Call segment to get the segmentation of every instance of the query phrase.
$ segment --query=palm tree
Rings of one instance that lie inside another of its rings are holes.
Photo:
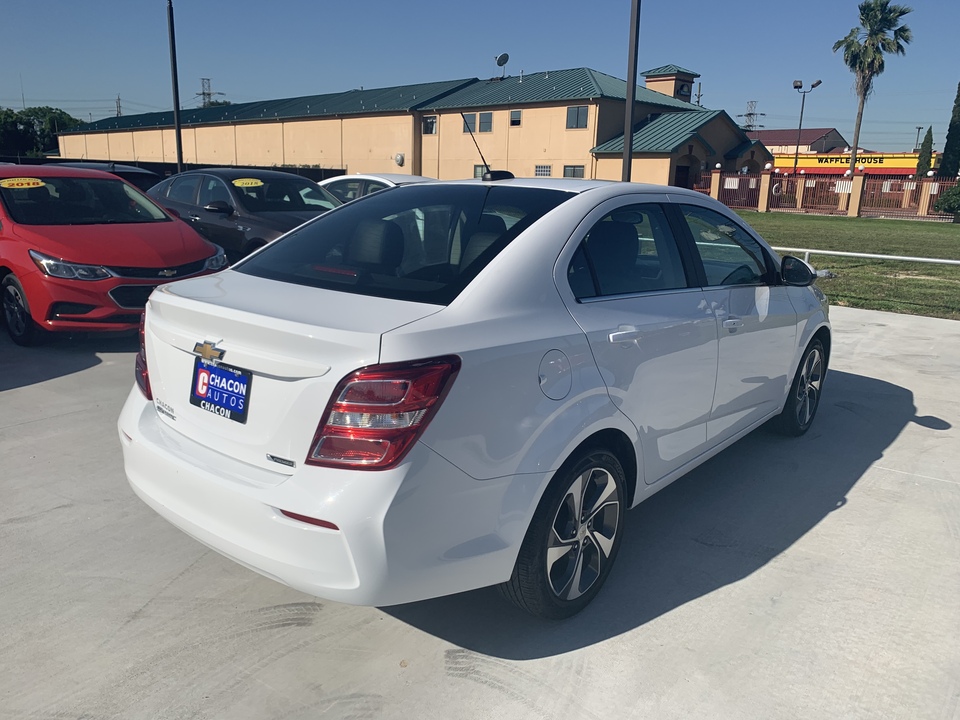
[[[874,79],[884,71],[884,54],[905,54],[905,45],[912,41],[912,33],[908,26],[900,24],[901,19],[913,9],[906,6],[890,4],[890,0],[865,0],[859,4],[860,26],[852,28],[848,35],[833,45],[833,51],[843,50],[844,61],[855,77],[855,87],[859,100],[851,157],[851,170],[855,167],[864,106],[873,89]]]

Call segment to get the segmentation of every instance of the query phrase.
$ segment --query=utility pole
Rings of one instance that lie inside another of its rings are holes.
[[[914,147],[914,152],[919,152],[920,146],[920,136],[923,126],[915,126],[917,133],[916,141]]]
[[[632,152],[632,145],[635,105],[640,17],[641,0],[631,0],[630,40],[625,107],[623,164],[622,173],[622,181],[629,182],[631,178]]]
[[[121,101],[120,95],[118,94],[116,101],[116,114],[117,118],[122,116]]]
[[[183,157],[178,79],[174,22],[174,16],[172,0],[167,0],[168,32],[170,49],[174,124],[176,145],[177,173],[183,172]]]

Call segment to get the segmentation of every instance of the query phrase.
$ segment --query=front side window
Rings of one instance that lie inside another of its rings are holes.
[[[0,180],[0,198],[14,222],[27,225],[83,225],[169,222],[170,218],[155,204],[136,189],[120,180],[82,177],[31,177]]]
[[[567,108],[567,118],[566,127],[569,129],[581,129],[587,127],[588,106],[574,106]]]
[[[362,189],[362,180],[357,179],[355,180],[345,180],[333,182],[323,187],[343,202],[348,202],[359,197]]]
[[[692,235],[704,268],[708,286],[715,286],[764,283],[768,275],[764,252],[759,243],[735,222],[719,213],[699,206],[681,205],[680,208]]]
[[[621,208],[607,215],[594,225],[582,242],[568,269],[568,281],[577,299],[686,288],[688,284],[678,247],[662,208],[655,204],[639,204]]]
[[[517,127],[521,126],[522,112],[521,110],[512,110],[510,113],[510,127]]]
[[[479,132],[483,133],[486,132],[492,132],[492,122],[493,112],[481,112],[479,115]]]
[[[563,191],[534,188],[474,185],[443,186],[423,183],[369,196],[299,227],[257,254],[234,266],[235,271],[292,284],[324,288],[349,293],[444,305],[449,304],[496,255],[528,226],[574,195]]]
[[[566,178],[584,178],[584,165],[565,165],[563,175]]]
[[[464,123],[463,128],[464,133],[472,132],[476,132],[476,113],[464,113],[463,116]]]
[[[425,135],[433,135],[437,134],[437,116],[424,116],[422,122],[422,133]]]

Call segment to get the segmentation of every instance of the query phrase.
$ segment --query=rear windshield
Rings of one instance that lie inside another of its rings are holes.
[[[358,294],[443,305],[449,304],[498,253],[535,221],[574,195],[563,191],[502,186],[423,184],[393,188],[363,198],[296,229],[248,260],[233,267],[236,271],[264,278]]]
[[[312,182],[292,175],[288,180],[269,177],[261,178],[239,178],[231,181],[234,186],[240,202],[244,209],[251,213],[326,210],[339,206],[342,202],[324,189]]]
[[[96,224],[170,222],[170,218],[151,201],[135,189],[118,179],[67,177],[25,177],[0,180],[0,196],[12,219],[18,223],[28,225],[79,225]]]

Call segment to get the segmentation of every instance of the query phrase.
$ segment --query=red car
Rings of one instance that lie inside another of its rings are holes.
[[[110,173],[55,166],[0,166],[0,285],[4,317],[10,337],[19,345],[33,345],[48,331],[115,331],[136,329],[148,295],[161,283],[216,271],[228,265],[222,249],[200,237],[192,228],[154,203],[134,187]]]

